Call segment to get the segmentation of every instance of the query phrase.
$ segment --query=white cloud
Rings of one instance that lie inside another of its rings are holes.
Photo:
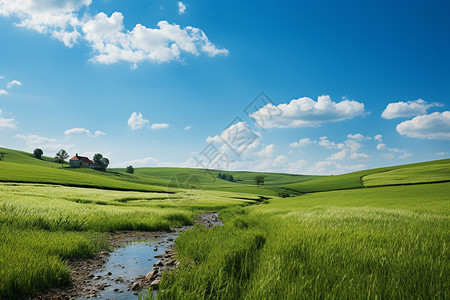
[[[448,152],[437,152],[436,155],[442,156],[447,155],[448,155]]]
[[[348,133],[347,138],[359,141],[360,142],[366,140],[371,140],[371,137],[365,136],[359,133],[355,134],[349,134]]]
[[[136,112],[133,112],[130,117],[128,121],[128,123],[129,127],[133,130],[141,129],[145,124],[149,123],[149,121],[143,118],[142,113],[137,114]]]
[[[191,125],[189,125],[185,127],[184,130],[190,130],[192,128]]]
[[[0,117],[0,130],[3,129],[16,129],[17,127],[16,123],[14,119],[14,117],[8,118],[6,118]],[[0,109],[0,115],[4,114],[3,113],[2,109],[1,111]]]
[[[274,144],[270,144],[265,147],[260,151],[256,153],[257,156],[271,158],[269,157],[273,157],[275,153],[275,146]]]
[[[80,34],[77,29],[82,23],[78,18],[77,12],[84,7],[88,7],[91,3],[91,0],[66,0],[52,1],[14,0],[2,0],[0,3],[0,15],[7,16],[17,16],[21,22],[15,25],[35,30],[41,33],[49,33],[53,37],[63,42],[66,46],[70,47],[78,41]]]
[[[322,123],[342,121],[364,114],[364,104],[359,102],[348,100],[344,100],[338,103],[332,101],[328,95],[319,96],[317,101],[312,100],[311,98],[305,97],[294,100],[287,104],[281,104],[277,106],[268,104],[249,116],[257,120],[263,118],[265,127],[270,128],[288,128],[299,127],[316,126]],[[272,115],[272,111],[278,111],[279,113]]]
[[[318,142],[312,140],[309,138],[303,138],[298,141],[299,142],[294,142],[289,145],[289,146],[293,148],[297,148],[302,147],[309,144],[314,144]]]
[[[17,80],[13,80],[11,81],[7,84],[7,88],[10,88],[14,86],[21,86],[22,84],[23,83]]]
[[[14,117],[8,118],[6,118],[0,117],[0,130],[3,129],[16,129],[17,127],[16,123],[14,119]]]
[[[26,135],[22,134],[16,134],[15,138],[25,141],[27,151],[32,151],[36,148],[42,149],[46,155],[52,156],[53,154],[52,152],[57,153],[55,152],[61,149],[65,149],[68,153],[75,152],[74,149],[75,145],[71,144],[60,143],[56,139],[52,138],[48,138],[37,135],[30,134]]]
[[[382,142],[382,135],[380,134],[378,134],[374,136],[374,140],[381,142]]]
[[[131,62],[135,64],[139,62],[146,61],[161,63],[179,59],[182,52],[198,55],[202,52],[210,56],[215,56],[221,54],[228,54],[228,50],[224,49],[220,49],[211,43],[203,31],[197,28],[189,26],[182,28],[176,24],[170,24],[166,21],[161,21],[157,23],[158,28],[148,28],[138,23],[131,31],[125,31],[123,21],[124,18],[121,12],[115,12],[109,17],[102,12],[86,22],[83,26],[83,31],[87,40],[97,54],[92,60],[99,63],[109,64],[121,61]]]
[[[169,124],[165,123],[155,123],[153,124],[152,124],[150,128],[155,130],[158,129],[168,128],[169,126]]]
[[[396,129],[399,134],[409,137],[420,138],[424,139],[437,140],[446,140],[450,139],[450,111],[446,111],[442,112],[437,112],[427,115],[418,116],[410,120],[405,121],[397,125]]]
[[[105,135],[107,134],[103,132],[98,130],[96,131],[95,131],[94,135],[95,137],[103,135]]]
[[[346,146],[342,143],[337,144],[334,142],[329,141],[327,137],[325,136],[320,138],[319,145],[320,145],[328,149],[342,149]]]
[[[0,76],[0,80],[5,78],[4,77],[4,76]]]
[[[428,108],[438,106],[444,106],[439,103],[429,103],[421,99],[417,99],[419,100],[404,102],[402,101],[393,103],[389,103],[383,112],[381,116],[385,119],[390,119],[402,117],[411,117],[426,114]]]
[[[178,14],[180,14],[180,15],[184,13],[185,13],[186,9],[186,5],[183,2],[179,1],[178,4]]]
[[[364,146],[360,142],[371,139],[368,137],[366,137],[360,134],[354,134],[356,135],[348,134],[348,139],[341,143],[337,143],[329,141],[327,137],[321,137],[318,143],[319,145],[324,147],[328,149],[336,149],[341,150],[331,155],[327,160],[341,160],[345,159],[362,160],[367,160],[370,156],[364,153],[357,152]]]
[[[92,136],[90,130],[83,128],[71,128],[73,129],[69,129],[64,132],[65,135],[81,135],[93,137],[97,137],[102,135],[106,135],[107,134],[98,130],[97,130]]]
[[[84,128],[71,128],[73,129],[69,129],[64,132],[65,135],[90,135],[90,131]]]
[[[379,143],[378,145],[377,143],[376,149],[380,151],[384,151],[386,153],[382,155],[385,156],[383,157],[390,159],[398,158],[399,159],[403,159],[411,156],[412,154],[410,153],[405,149],[391,148],[387,147],[387,145],[383,143]]]
[[[183,28],[175,24],[170,24],[166,21],[161,21],[157,24],[158,28],[148,28],[138,23],[131,31],[124,28],[122,12],[114,12],[109,18],[105,13],[101,12],[94,16],[88,14],[92,0],[61,0],[57,1],[17,0],[0,0],[0,15],[7,17],[18,17],[19,23],[15,25],[35,30],[43,34],[49,34],[53,37],[63,42],[66,46],[71,47],[81,39],[87,40],[96,54],[91,61],[108,64],[121,61],[132,62],[132,68],[136,68],[138,62],[147,61],[159,63],[175,60],[180,60],[180,53],[185,52],[196,55],[203,53],[209,56],[224,55],[228,54],[228,50],[219,48],[210,41],[201,29],[190,26]],[[186,9],[183,4],[182,12]]]
[[[8,92],[6,90],[2,89],[0,89],[0,95],[8,95]]]
[[[15,137],[26,141],[27,144],[34,145],[45,143],[52,143],[56,142],[56,139],[52,138],[47,138],[36,135],[30,135],[32,134],[25,135],[21,134],[17,134]]]

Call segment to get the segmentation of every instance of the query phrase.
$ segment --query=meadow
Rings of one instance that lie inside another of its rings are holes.
[[[166,231],[175,226],[192,225],[194,218],[201,211],[217,211],[232,206],[247,205],[248,200],[233,199],[228,192],[201,192],[201,199],[195,190],[181,191],[175,195],[156,193],[114,191],[38,184],[0,183],[0,299],[10,298],[36,290],[67,285],[70,281],[70,271],[67,266],[67,260],[76,258],[91,257],[96,253],[108,247],[103,232],[130,230],[154,231],[161,230]]]
[[[270,203],[244,208],[224,209],[220,214],[226,225],[208,230],[198,226],[193,230],[182,234],[177,240],[177,248],[181,262],[180,267],[173,274],[165,274],[162,290],[159,295],[162,299],[301,299],[307,298],[328,299],[377,299],[449,299],[450,243],[449,197],[450,183],[441,183],[436,185],[389,187],[316,193],[293,198],[273,199]]]
[[[136,168],[135,174],[126,174],[122,168],[105,172],[83,169],[62,168],[50,158],[36,159],[29,153],[7,149],[0,149],[8,154],[5,161],[0,161],[0,279],[0,299],[16,298],[38,290],[68,285],[71,281],[68,261],[92,256],[109,248],[105,233],[127,230],[153,231],[168,230],[173,226],[192,225],[198,213],[216,211],[225,224],[208,229],[198,225],[179,235],[175,243],[180,264],[174,273],[164,273],[158,299],[267,299],[330,298],[449,299],[450,265],[450,159],[367,170],[336,176],[308,176],[285,174],[246,172],[224,172],[235,176],[235,182],[217,179],[218,170],[167,168]],[[252,181],[257,174],[265,177],[265,186],[257,186]]]

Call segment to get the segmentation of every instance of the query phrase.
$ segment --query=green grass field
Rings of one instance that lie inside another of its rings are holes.
[[[219,171],[176,168],[136,168],[135,174],[128,174],[119,169],[102,172],[93,170],[62,168],[50,158],[36,159],[30,153],[0,148],[9,154],[0,163],[0,218],[0,299],[17,298],[33,291],[68,285],[71,280],[67,260],[88,257],[108,247],[104,232],[127,230],[167,230],[173,226],[192,224],[198,213],[217,210],[226,225],[209,229],[199,226],[181,234],[175,243],[181,266],[173,273],[164,273],[160,299],[287,299],[320,298],[448,299],[450,287],[450,159],[367,170],[336,176],[310,176],[264,173],[266,186],[257,186],[251,181],[260,172],[223,172],[234,175],[236,183],[215,178]]]
[[[392,299],[449,299],[450,248],[449,182],[435,185],[388,187],[315,193],[289,199],[272,199],[270,203],[246,208],[225,210],[219,215],[227,221],[225,226],[208,230],[198,227],[181,235],[177,241],[177,248],[181,261],[179,269],[172,274],[165,274],[163,281],[164,292],[160,293],[161,299],[303,299],[307,298],[328,299],[369,298]]]
[[[67,259],[91,256],[105,246],[102,232],[126,230],[142,230],[146,231],[167,230],[172,226],[191,225],[195,216],[201,211],[216,211],[233,206],[244,206],[251,201],[232,198],[241,194],[222,192],[198,191],[181,191],[176,194],[112,191],[82,188],[14,183],[0,183],[0,298],[8,297],[48,287],[65,285],[70,282],[69,271],[66,265]]]

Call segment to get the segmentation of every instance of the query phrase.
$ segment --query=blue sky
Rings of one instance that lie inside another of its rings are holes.
[[[0,0],[0,146],[30,151],[38,147],[51,157],[62,147],[71,155],[102,153],[110,159],[112,166],[201,166],[231,169],[286,172],[304,174],[338,174],[366,168],[448,158],[450,150],[450,18],[450,3],[446,1],[202,1],[137,0],[133,1],[87,0],[34,1]],[[257,99],[250,111],[244,109],[263,91],[268,99]],[[265,116],[263,127],[254,123]],[[234,146],[238,134],[243,138]]]

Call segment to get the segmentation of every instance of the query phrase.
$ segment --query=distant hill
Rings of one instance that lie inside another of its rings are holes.
[[[217,190],[268,196],[287,196],[305,193],[377,186],[441,182],[450,181],[450,159],[372,169],[334,176],[293,175],[292,174],[239,171],[225,171],[188,168],[135,168],[135,174],[126,173],[124,168],[109,169],[105,172],[82,168],[69,168],[67,163],[63,169],[59,163],[55,163],[53,158],[44,156],[40,159],[35,158],[32,153],[4,148],[0,148],[0,152],[6,152],[5,160],[0,162],[0,181],[13,182],[39,183],[121,190],[160,192],[173,192],[180,188],[182,189],[189,188],[211,190]],[[234,182],[216,178],[219,172],[234,176]],[[254,178],[259,175],[264,176],[265,184],[260,186],[255,185]]]
[[[283,188],[301,193],[305,193],[326,191],[358,188],[378,186],[414,184],[422,183],[445,182],[450,181],[450,159],[440,160],[402,165],[372,169],[364,170],[341,175],[318,178],[308,181],[282,185]]]

